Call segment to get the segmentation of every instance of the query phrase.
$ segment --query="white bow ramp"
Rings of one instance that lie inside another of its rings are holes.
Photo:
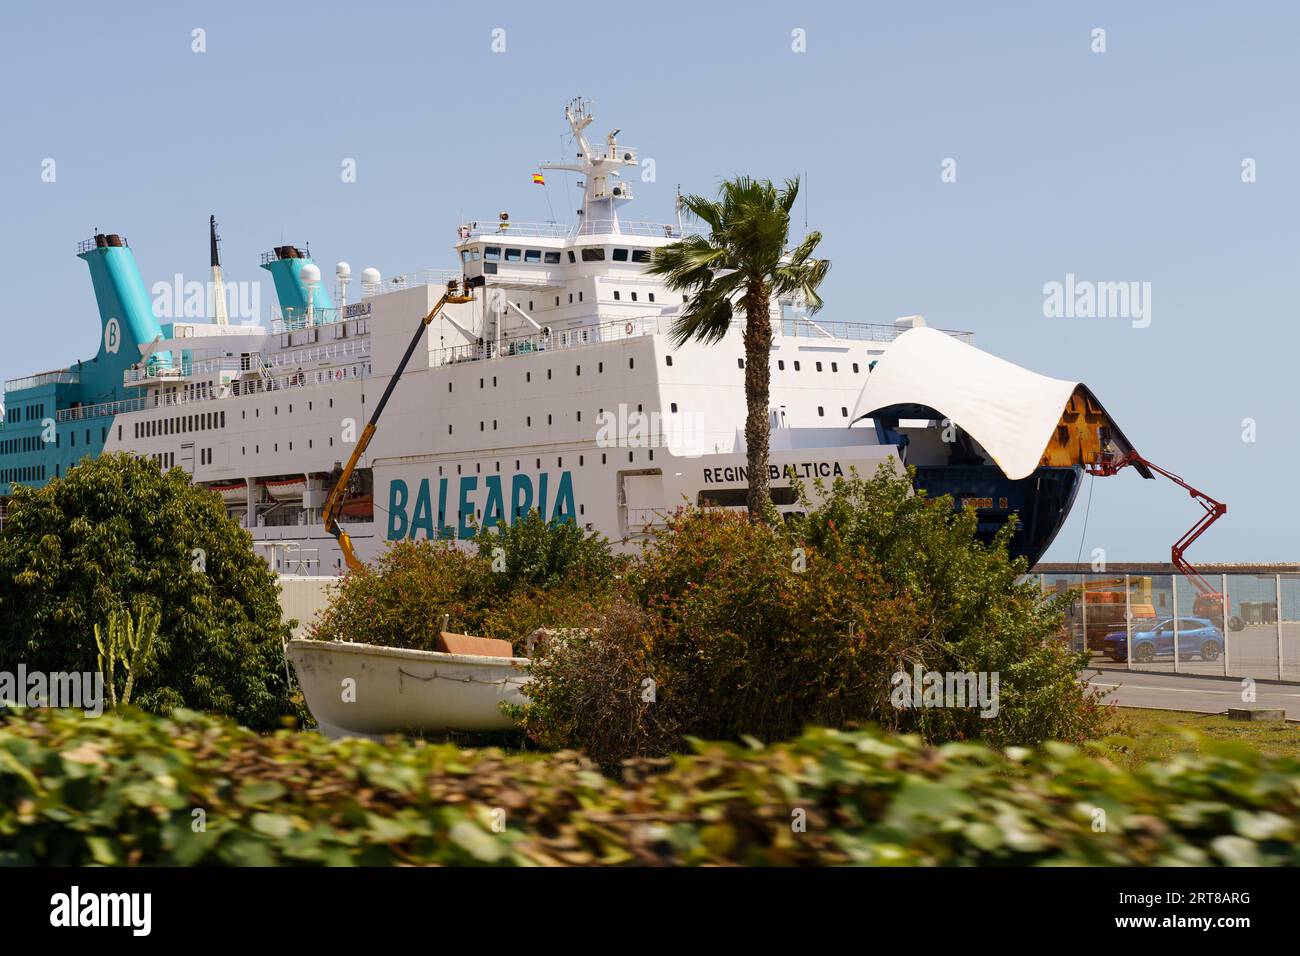
[[[1010,480],[1027,477],[1043,464],[1085,464],[1094,459],[1107,438],[1121,454],[1131,447],[1088,388],[1079,382],[1054,379],[1028,370],[983,351],[933,328],[919,327],[899,335],[871,373],[859,397],[852,417],[854,421],[894,409],[907,418],[906,409],[920,406],[938,412],[977,441]],[[1100,428],[1079,430],[1087,422]]]

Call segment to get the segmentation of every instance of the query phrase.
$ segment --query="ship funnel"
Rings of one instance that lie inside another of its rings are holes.
[[[307,315],[309,301],[314,312],[332,309],[333,305],[329,292],[319,281],[319,268],[315,266],[310,257],[310,253],[291,245],[282,245],[263,255],[262,267],[272,274],[278,299],[282,312],[286,318]],[[303,275],[304,267],[310,265],[315,271],[316,281],[309,286]]]
[[[82,366],[83,391],[94,401],[112,400],[122,395],[124,370],[141,361],[141,347],[161,338],[162,330],[153,313],[147,290],[126,239],[118,235],[99,233],[79,244],[78,254],[88,265],[101,319],[101,339],[96,358]],[[149,363],[170,362],[169,352],[150,356]]]

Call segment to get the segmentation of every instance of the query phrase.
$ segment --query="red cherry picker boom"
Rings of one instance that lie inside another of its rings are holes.
[[[1227,505],[1194,488],[1180,476],[1145,459],[1133,449],[1122,455],[1103,457],[1085,467],[1090,474],[1102,477],[1114,475],[1126,466],[1132,465],[1145,468],[1164,476],[1185,490],[1204,510],[1205,514],[1171,547],[1171,561],[1174,567],[1190,581],[1197,592],[1193,605],[1193,614],[1221,621],[1229,612],[1227,595],[1215,589],[1203,575],[1185,559],[1184,551],[1217,520],[1227,512]]]

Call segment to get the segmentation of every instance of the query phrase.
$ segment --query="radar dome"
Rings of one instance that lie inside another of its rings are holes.
[[[320,282],[321,274],[318,266],[312,263],[307,263],[302,266],[300,274],[302,281],[309,284],[315,284]]]
[[[340,278],[349,278],[351,275],[351,266],[345,261],[339,261],[336,266],[336,276]]]
[[[371,267],[363,270],[362,277],[363,282],[367,283],[378,284],[381,280],[381,274],[378,269]]]

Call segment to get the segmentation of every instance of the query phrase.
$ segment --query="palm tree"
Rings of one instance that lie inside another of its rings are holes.
[[[688,303],[669,334],[677,348],[692,339],[715,345],[726,336],[734,319],[744,317],[746,427],[748,486],[747,505],[752,519],[767,518],[771,505],[769,489],[769,360],[773,333],[771,307],[773,297],[799,296],[812,314],[823,305],[817,289],[829,269],[829,260],[811,258],[822,236],[812,231],[795,250],[787,252],[791,211],[799,192],[799,179],[790,179],[779,189],[771,181],[740,177],[722,182],[717,201],[694,195],[681,197],[681,205],[690,217],[709,226],[711,236],[692,235],[654,250],[649,273],[665,277],[668,288],[691,295]]]

